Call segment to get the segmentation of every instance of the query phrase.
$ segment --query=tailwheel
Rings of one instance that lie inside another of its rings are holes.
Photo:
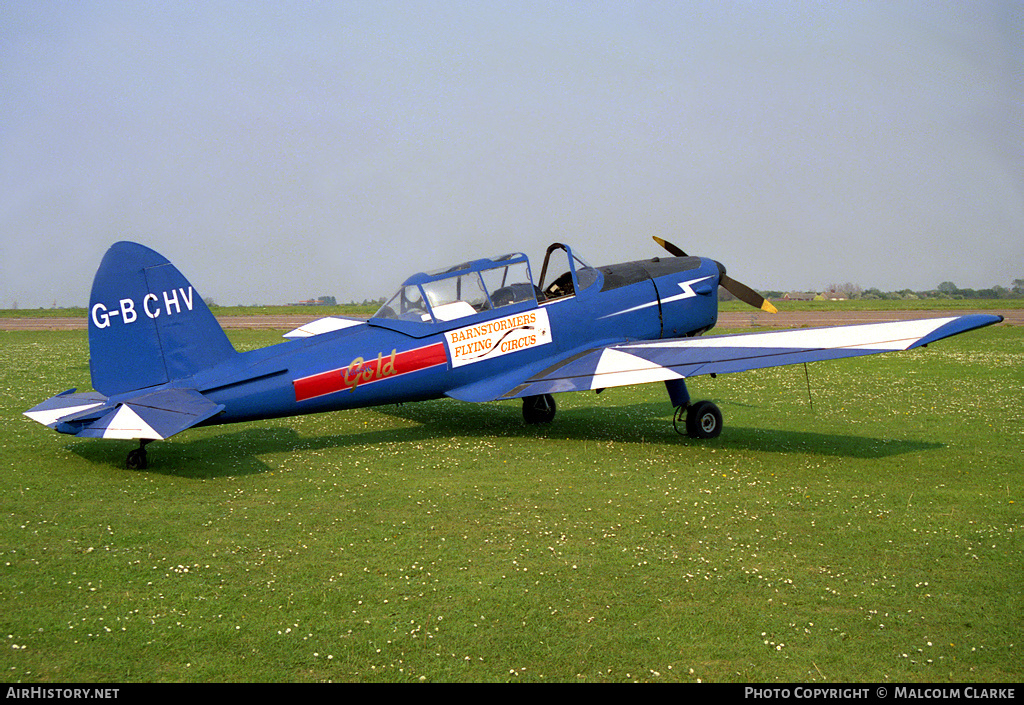
[[[546,393],[545,395],[529,396],[523,398],[523,417],[527,424],[533,424],[548,423],[552,421],[556,412],[556,404],[552,395]]]
[[[709,439],[718,437],[722,431],[723,423],[722,415],[718,407],[712,401],[700,401],[685,407],[681,406],[676,409],[673,424],[677,432],[682,433],[679,428],[679,424],[685,412],[685,422],[686,434],[692,438]]]
[[[132,470],[141,470],[147,468],[147,455],[145,447],[149,441],[141,439],[139,448],[131,450],[128,454],[126,464],[127,469]]]

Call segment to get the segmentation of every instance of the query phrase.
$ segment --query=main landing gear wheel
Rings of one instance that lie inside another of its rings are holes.
[[[148,441],[140,441],[140,447],[132,450],[128,454],[126,464],[127,469],[132,470],[141,470],[147,468],[147,455],[145,447]]]
[[[685,411],[685,422],[686,434],[692,438],[709,439],[718,437],[722,430],[723,424],[722,415],[718,407],[712,401],[700,401],[686,407],[680,406],[676,410],[673,422],[675,428],[680,434],[679,424]]]
[[[549,394],[523,397],[523,417],[527,424],[535,424],[548,423],[552,421],[556,412],[556,405],[553,396]]]

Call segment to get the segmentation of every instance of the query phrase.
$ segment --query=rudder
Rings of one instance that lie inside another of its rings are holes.
[[[189,377],[236,354],[234,348],[199,294],[178,270],[163,256],[144,246],[129,242],[118,242],[111,246],[105,255],[95,276],[90,297],[89,320],[90,368],[93,388],[108,396],[159,385]]]

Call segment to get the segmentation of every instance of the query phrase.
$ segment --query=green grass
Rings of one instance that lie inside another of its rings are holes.
[[[802,366],[692,380],[693,395],[720,403],[727,427],[715,442],[696,442],[674,433],[666,394],[660,385],[557,397],[560,413],[548,427],[525,427],[516,403],[469,405],[449,400],[191,431],[150,447],[150,470],[137,473],[122,469],[129,442],[83,440],[54,434],[19,413],[70,385],[88,388],[86,332],[0,332],[0,670],[5,681],[745,681],[1015,682],[1021,680],[1021,636],[1024,632],[1021,469],[1024,458],[1024,330],[998,325],[906,353],[810,365],[811,402]],[[239,349],[279,341],[275,332],[230,331]]]

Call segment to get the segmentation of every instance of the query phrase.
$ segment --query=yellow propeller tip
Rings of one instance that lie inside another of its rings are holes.
[[[778,309],[768,301],[766,300],[762,303],[761,309],[769,313],[773,314],[778,313]]]

